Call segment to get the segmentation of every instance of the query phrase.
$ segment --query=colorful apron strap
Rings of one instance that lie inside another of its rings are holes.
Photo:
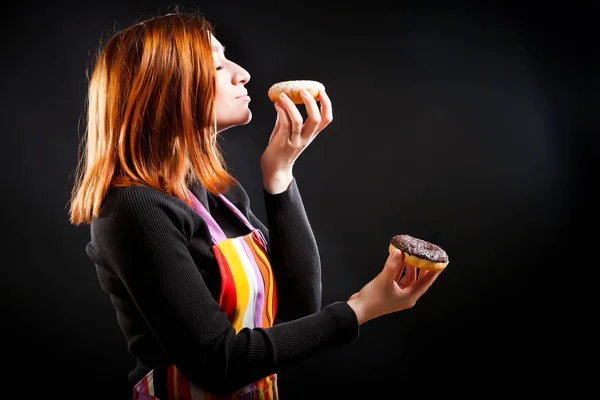
[[[194,209],[203,219],[206,223],[208,227],[211,234],[212,239],[214,243],[219,243],[227,239],[226,235],[224,233],[220,227],[208,211],[202,204],[193,194],[192,192],[188,190],[188,194],[189,194],[192,200],[192,204]]]
[[[227,199],[224,195],[220,194],[219,195],[219,196],[222,200],[235,215],[251,230],[254,230],[254,228],[249,221],[237,207]]]
[[[219,243],[227,239],[226,236],[218,224],[203,205],[189,189],[188,192],[192,200],[192,204],[194,209],[204,220],[206,222],[212,237],[213,243]],[[268,248],[268,243],[263,233],[258,229],[254,228],[250,222],[240,210],[223,195],[219,193],[219,196],[226,205],[238,218],[242,222],[252,231],[256,232],[259,236],[265,248]]]
[[[242,212],[222,194],[219,194],[219,196],[222,200],[235,215],[252,231],[256,232],[259,236],[262,242],[265,249],[268,249],[268,243],[262,231],[253,227],[252,225]]]

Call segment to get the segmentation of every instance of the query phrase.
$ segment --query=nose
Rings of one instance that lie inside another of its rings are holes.
[[[234,74],[233,75],[234,84],[244,84],[248,83],[251,77],[248,71],[247,71],[243,68],[237,64],[235,64],[236,70]]]

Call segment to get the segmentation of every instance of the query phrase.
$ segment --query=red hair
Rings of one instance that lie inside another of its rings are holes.
[[[234,180],[227,170],[221,153],[217,145],[215,110],[216,81],[211,39],[214,27],[200,15],[177,12],[143,21],[121,31],[112,36],[98,54],[89,83],[87,102],[87,127],[70,204],[70,222],[74,224],[89,223],[97,215],[108,190],[112,187],[145,185],[190,202],[186,190],[191,181],[197,180],[211,193],[223,193]]]

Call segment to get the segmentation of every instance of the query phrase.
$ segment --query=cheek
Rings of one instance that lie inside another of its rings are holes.
[[[218,91],[217,90],[215,97],[215,110],[217,119],[220,120],[227,119],[228,112],[229,106],[226,97],[222,92]]]
[[[216,88],[216,93],[215,100],[217,104],[221,104],[222,105],[226,104],[227,92],[227,87],[226,82],[227,84],[226,74],[222,73],[223,74],[217,73]]]
[[[223,124],[228,124],[228,122],[231,118],[231,114],[230,105],[224,93],[217,91],[215,98],[215,114],[217,120],[219,124],[225,123]]]
[[[226,106],[226,102],[223,95],[219,92],[217,92],[215,98],[215,107],[217,108],[217,112],[219,109],[223,109],[224,106]]]

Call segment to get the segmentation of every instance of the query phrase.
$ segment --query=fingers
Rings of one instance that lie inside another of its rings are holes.
[[[280,141],[280,146],[288,140],[288,134],[291,124],[286,110],[283,106],[281,102],[278,101],[274,103],[274,105],[277,113],[277,117],[275,126],[272,133],[269,143],[274,140]]]
[[[275,128],[288,129],[290,128],[291,124],[291,122],[288,115],[286,110],[282,102],[278,101],[274,103],[277,112],[277,116]]]
[[[414,266],[406,265],[405,269],[405,273],[403,277],[398,281],[398,285],[402,288],[408,287],[414,283],[416,279],[416,269]]]
[[[391,279],[395,281],[397,278],[402,273],[402,269],[404,265],[403,260],[403,254],[400,250],[396,249],[393,252],[389,254],[383,269],[382,274],[384,274],[386,278]]]
[[[303,133],[309,140],[323,128],[320,128],[321,120],[321,114],[319,108],[315,99],[307,90],[303,89],[301,93],[307,113],[307,117],[306,121],[304,125]]]
[[[429,288],[437,278],[438,278],[442,271],[428,271],[425,273],[420,273],[419,279],[413,283],[412,289],[417,298],[423,295]]]
[[[401,278],[405,268],[406,268],[406,263],[405,265],[404,261],[402,267],[398,269],[398,270],[394,276],[394,281],[399,282],[399,281]]]
[[[418,269],[417,274],[417,279],[421,279],[427,274],[432,271],[422,269]]]
[[[295,104],[289,98],[284,92],[280,96],[280,100],[284,108],[288,111],[288,115],[292,124],[291,128],[293,133],[301,133],[307,139],[311,139],[319,132],[332,122],[333,118],[332,104],[330,99],[324,90],[319,92],[316,100],[307,90],[303,89],[301,94],[307,113],[307,119],[303,124],[303,118]],[[322,104],[320,110],[317,100]]]
[[[291,124],[291,131],[290,138],[293,142],[297,141],[302,133],[303,123],[303,118],[295,104],[292,101],[283,91],[280,95],[279,100],[282,104],[283,108],[287,111],[287,115]]]
[[[319,93],[318,98],[321,105],[321,120],[319,130],[323,129],[326,126],[333,121],[333,114],[332,103],[325,90],[320,90]]]
[[[285,115],[285,111],[278,102],[274,102],[274,106],[276,110],[276,121],[271,135],[269,139],[269,143],[276,138],[279,134],[281,129],[282,121],[285,118],[287,118],[287,116],[282,116],[283,112]]]

